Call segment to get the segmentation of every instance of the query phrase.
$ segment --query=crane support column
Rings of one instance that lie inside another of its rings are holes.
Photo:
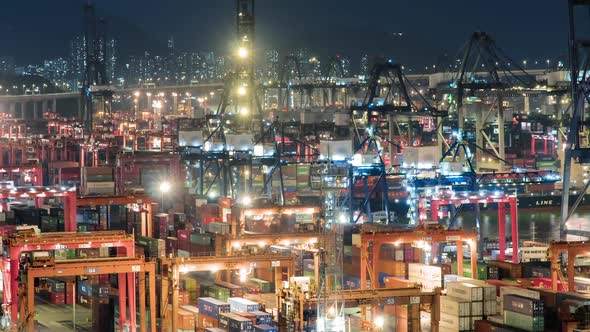
[[[120,273],[118,274],[119,308],[119,313],[120,311],[119,320],[119,327],[123,332],[126,321],[126,311],[127,313],[126,307],[127,309],[126,300],[126,283],[127,281],[125,277],[125,273]]]
[[[146,332],[146,315],[145,317],[146,309],[146,297],[145,290],[146,285],[145,280],[146,276],[145,272],[139,272],[138,275],[139,298],[140,326],[140,332]],[[151,307],[149,311],[152,311]],[[153,324],[153,321],[149,321]]]
[[[498,237],[499,249],[499,260],[505,260],[506,241],[506,237],[505,230],[506,222],[505,218],[506,216],[505,207],[505,203],[499,201],[498,206],[498,221],[499,233]]]
[[[457,273],[459,276],[463,276],[463,241],[461,240],[457,241],[456,240],[456,245],[457,251],[456,249],[457,261]]]
[[[497,117],[498,125],[498,148],[499,156],[501,159],[505,159],[505,141],[504,118],[504,114],[503,101],[502,96],[498,96],[498,113]]]
[[[513,251],[512,260],[515,264],[519,262],[518,251],[519,242],[518,227],[517,204],[516,197],[513,199],[511,199],[510,204],[511,230],[512,228],[512,243]]]

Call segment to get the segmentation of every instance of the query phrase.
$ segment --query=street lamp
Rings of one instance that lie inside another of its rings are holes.
[[[170,192],[172,186],[171,186],[170,182],[166,181],[164,181],[160,183],[159,188],[161,195],[161,201],[162,209],[163,211],[164,201],[164,194]]]

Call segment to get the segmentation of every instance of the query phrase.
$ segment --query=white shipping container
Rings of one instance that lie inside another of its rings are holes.
[[[483,301],[483,291],[482,287],[467,283],[459,282],[450,282],[446,284],[447,288],[447,295],[448,295],[463,299],[470,301]]]
[[[440,312],[442,313],[440,314],[439,327],[440,330],[457,331],[467,331],[471,330],[471,317],[459,317]]]
[[[439,281],[434,281],[429,279],[417,278],[408,278],[409,281],[421,284],[424,291],[431,291],[438,287],[439,289],[441,286],[441,282]]]
[[[471,315],[474,316],[481,316],[483,315],[484,307],[483,302],[477,301],[473,301],[475,302],[471,302]]]
[[[248,312],[259,311],[260,307],[258,303],[242,298],[234,297],[227,298],[230,305],[230,311],[233,312]]]
[[[468,301],[462,299],[456,298],[449,296],[440,296],[440,311],[454,316],[461,317],[471,316],[471,303]]]
[[[485,300],[484,303],[484,315],[488,316],[497,314],[497,304],[496,300]]]
[[[510,286],[500,287],[500,298],[503,299],[505,295],[512,294],[521,296],[533,299],[540,300],[540,293],[536,291],[525,289],[518,287]]]
[[[408,276],[412,276],[418,278],[433,280],[440,281],[442,282],[442,273],[440,267],[417,263],[408,263]]]

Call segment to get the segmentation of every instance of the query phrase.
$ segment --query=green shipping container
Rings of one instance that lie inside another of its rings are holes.
[[[506,310],[504,310],[504,323],[507,325],[525,330],[526,331],[534,331],[532,332],[540,331],[544,331],[544,316],[530,316]]]
[[[261,293],[271,293],[272,291],[272,284],[269,282],[268,281],[256,278],[250,278],[249,281],[254,284],[260,289]]]
[[[213,235],[206,233],[195,233],[190,235],[190,242],[194,244],[201,245],[211,245],[212,241]]]
[[[486,263],[478,262],[477,270],[478,276],[477,274],[477,279],[482,280],[487,280],[488,278],[488,271],[487,266],[484,264]],[[463,265],[463,276],[465,277],[472,278],[471,273],[471,266],[470,262],[464,262]],[[452,274],[457,274],[458,272],[457,265],[456,261],[451,264],[451,268]]]
[[[212,285],[208,286],[202,286],[201,289],[201,296],[206,297],[211,297],[224,302],[227,302],[229,297],[231,297],[230,290],[216,285]]]

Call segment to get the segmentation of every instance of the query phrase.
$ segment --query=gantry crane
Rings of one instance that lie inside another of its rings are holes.
[[[381,306],[388,305],[408,305],[408,321],[418,322],[412,326],[412,332],[420,330],[420,311],[421,305],[430,305],[431,325],[431,331],[438,332],[440,312],[439,303],[440,291],[436,290],[429,292],[424,292],[419,287],[400,289],[394,288],[340,290],[330,292],[326,294],[327,299],[332,301],[339,300],[343,306],[352,307],[361,307],[361,323],[364,328],[371,330],[384,327],[377,326],[377,314]],[[280,310],[284,308],[290,308],[291,313],[290,318],[296,323],[295,330],[300,331],[305,331],[306,313],[306,308],[320,306],[313,289],[306,291],[290,284],[290,288],[282,288],[279,294],[281,304],[289,304],[289,306],[279,306]],[[372,321],[367,320],[366,308],[370,308],[373,314]],[[341,330],[347,330],[343,316],[338,325]],[[322,326],[317,326],[317,331],[337,331],[336,329],[328,330],[322,330]]]
[[[146,309],[146,272],[148,276],[149,284],[148,290],[149,294],[150,326],[149,332],[156,332],[156,262],[147,262],[143,259],[129,258],[103,258],[101,259],[90,259],[59,262],[47,267],[29,267],[26,271],[26,280],[25,284],[26,296],[26,310],[21,309],[22,314],[19,326],[28,325],[28,331],[35,331],[34,318],[35,278],[49,278],[75,276],[82,276],[106,274],[118,274],[118,295],[120,312],[119,323],[119,329],[123,330],[126,320],[126,302],[129,301],[130,323],[130,331],[137,332],[136,314],[136,273],[138,277],[139,310],[140,320],[139,324],[141,332],[147,332]],[[20,306],[25,306],[22,301]]]
[[[162,284],[162,293],[160,294],[161,308],[161,316],[163,320],[162,326],[168,326],[166,321],[171,320],[172,331],[177,331],[177,322],[176,318],[179,310],[179,294],[180,272],[185,273],[195,271],[206,271],[239,270],[241,274],[246,274],[251,268],[270,268],[275,270],[275,284],[279,286],[282,282],[282,270],[286,267],[288,277],[293,276],[294,270],[294,261],[293,257],[280,255],[253,255],[249,256],[201,257],[180,258],[180,257],[162,259],[162,269],[163,273]],[[167,306],[170,294],[172,297],[172,317],[167,317]]]
[[[582,0],[568,0],[569,28],[570,83],[570,91],[572,99],[571,120],[567,134],[567,140],[564,148],[563,183],[561,209],[560,240],[565,240],[567,236],[567,221],[584,197],[590,185],[589,180],[570,210],[569,201],[570,192],[571,162],[573,157],[578,163],[590,163],[590,145],[587,140],[588,134],[587,115],[586,106],[590,101],[589,97],[590,91],[590,84],[587,79],[589,66],[588,56],[590,49],[590,41],[580,38],[579,20],[575,14],[579,12],[587,12],[590,7],[590,3]]]
[[[535,88],[538,84],[534,76],[527,73],[517,62],[512,60],[496,43],[494,39],[487,33],[479,31],[472,34],[460,52],[461,58],[457,71],[453,73],[450,86],[452,94],[450,105],[454,110],[457,116],[457,131],[462,135],[464,131],[466,98],[474,96],[494,96],[492,106],[485,116],[479,109],[477,113],[476,144],[484,147],[483,137],[491,145],[498,158],[505,159],[504,127],[504,99],[512,94],[512,91],[518,91],[519,95],[523,95],[527,98],[528,94],[535,93]],[[497,110],[498,132],[498,149],[496,150],[494,145],[484,131],[484,125],[495,106]],[[440,127],[439,134],[442,138],[442,127]]]

